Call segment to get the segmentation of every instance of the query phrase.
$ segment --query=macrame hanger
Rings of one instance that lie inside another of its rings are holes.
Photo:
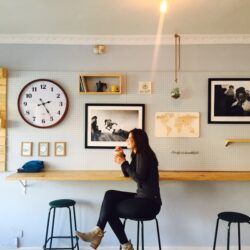
[[[176,34],[175,35],[175,83],[178,83],[178,79],[180,68],[180,35]]]

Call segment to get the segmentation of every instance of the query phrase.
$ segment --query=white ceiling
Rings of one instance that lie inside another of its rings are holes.
[[[160,17],[159,8],[160,0],[0,0],[0,35],[25,34],[59,34],[70,35],[74,34],[81,35],[156,35]],[[167,14],[165,14],[162,31],[165,35],[177,33],[182,34],[250,34],[250,0],[169,0],[169,8]]]

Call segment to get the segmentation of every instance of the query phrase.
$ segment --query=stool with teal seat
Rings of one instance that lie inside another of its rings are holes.
[[[70,199],[58,199],[60,200],[55,200],[50,202],[49,204],[50,208],[49,210],[47,223],[45,240],[43,248],[44,250],[57,249],[70,249],[72,250],[76,248],[79,250],[78,238],[75,236],[73,236],[72,214],[72,210],[73,210],[74,230],[75,232],[77,229],[76,221],[75,208],[75,201]],[[69,213],[70,231],[70,235],[68,236],[54,236],[54,229],[55,217],[56,209],[58,208],[68,208]],[[52,248],[52,243],[54,238],[61,239],[70,239],[71,243],[71,247],[61,248],[63,247],[57,248]],[[50,237],[48,237],[49,233],[50,221],[50,215],[53,210],[52,221]],[[49,244],[49,247],[47,247],[47,244]]]

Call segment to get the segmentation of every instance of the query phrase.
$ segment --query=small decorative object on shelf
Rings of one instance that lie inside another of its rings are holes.
[[[107,88],[107,83],[106,83],[99,81],[96,83],[96,91],[99,92],[104,92]]]
[[[79,93],[82,94],[99,94],[103,95],[108,94],[121,94],[122,82],[123,78],[122,74],[116,73],[87,73],[85,74],[80,74],[79,79]]]
[[[119,86],[117,85],[111,85],[110,89],[112,93],[113,92],[119,92],[120,90],[119,91]]]

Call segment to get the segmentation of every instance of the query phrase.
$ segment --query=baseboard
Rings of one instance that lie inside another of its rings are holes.
[[[166,246],[162,246],[162,250],[211,250],[212,248],[212,246],[206,247],[193,247],[189,246],[185,247],[185,246],[176,247],[172,246],[170,247]],[[41,247],[24,247],[16,248],[0,247],[0,250],[39,250],[43,250],[43,248]],[[99,247],[98,250],[117,250],[119,249],[118,246],[109,246],[104,247]],[[153,246],[149,247],[145,246],[145,250],[159,250],[159,248],[155,246]],[[92,248],[88,247],[81,247],[80,250],[93,250]],[[216,250],[225,250],[226,248],[226,246],[222,246],[224,247],[216,247]],[[232,246],[231,245],[230,250],[238,250],[238,246]],[[242,249],[246,250],[250,250],[250,246],[242,246]]]

